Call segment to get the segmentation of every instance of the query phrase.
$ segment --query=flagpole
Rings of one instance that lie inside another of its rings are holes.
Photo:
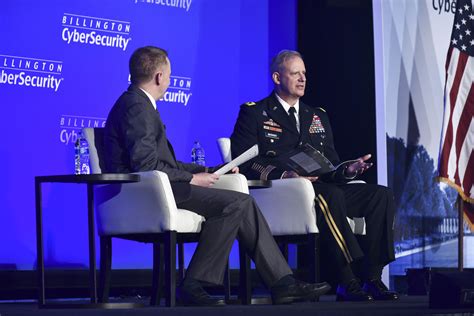
[[[459,215],[458,224],[458,269],[459,271],[463,271],[464,265],[463,258],[464,260],[463,252],[463,248],[464,228],[463,205],[463,200],[459,194],[458,196],[458,217]]]

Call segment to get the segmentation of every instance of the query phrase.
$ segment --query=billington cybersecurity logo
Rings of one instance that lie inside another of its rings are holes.
[[[179,103],[187,106],[190,99],[192,95],[191,88],[192,79],[190,77],[176,76],[170,76],[170,84],[162,99],[159,100],[171,103]],[[128,78],[128,83],[131,84],[130,78],[130,74]]]
[[[192,0],[134,0],[136,5],[141,3],[146,4],[153,4],[162,6],[171,7],[182,9],[185,9],[187,13],[188,12],[191,6],[192,2]]]
[[[184,104],[186,107],[188,103],[192,94],[191,89],[191,77],[170,76],[170,85],[168,89],[161,100],[164,101]]]
[[[48,60],[35,58],[6,55],[0,55],[0,84],[4,84],[51,89],[57,92],[61,83],[65,79],[61,77],[63,64],[62,61]]]
[[[73,144],[75,143],[82,128],[90,127],[92,128],[105,127],[106,122],[106,118],[102,118],[81,116],[65,115],[61,115],[59,123],[59,126],[61,129],[59,137],[60,138],[60,142],[66,145]]]
[[[119,48],[125,51],[131,39],[130,34],[130,22],[107,19],[103,18],[80,15],[68,13],[64,13],[62,19],[62,25],[63,29],[61,34],[62,40],[68,44],[75,43],[90,45]]]

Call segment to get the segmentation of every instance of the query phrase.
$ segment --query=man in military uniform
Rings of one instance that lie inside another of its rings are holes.
[[[362,183],[346,184],[373,165],[367,162],[371,155],[365,155],[357,160],[320,177],[306,177],[312,182],[316,195],[317,222],[323,247],[329,254],[322,256],[331,260],[331,265],[338,268],[338,280],[337,299],[344,301],[392,300],[398,299],[397,293],[389,291],[381,280],[382,268],[394,259],[393,236],[393,223],[395,207],[391,191],[383,186]],[[288,167],[283,157],[300,145],[309,144],[318,150],[336,166],[340,161],[334,146],[333,137],[327,113],[324,109],[311,107],[298,100],[304,95],[306,82],[305,66],[301,55],[295,51],[282,51],[272,61],[271,70],[274,89],[271,95],[256,103],[250,102],[242,105],[231,139],[232,156],[236,157],[255,144],[259,145],[259,155],[240,167],[240,171],[250,179],[276,179],[298,177],[301,176]],[[367,235],[364,242],[358,243],[345,217],[364,217],[367,225]],[[364,257],[364,271],[359,276],[363,283],[353,274],[351,263]]]

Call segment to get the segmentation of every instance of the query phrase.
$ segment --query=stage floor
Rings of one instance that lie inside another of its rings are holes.
[[[334,296],[323,296],[320,302],[310,303],[297,303],[290,305],[275,306],[262,304],[248,306],[236,305],[229,305],[221,307],[206,308],[202,307],[188,307],[180,306],[172,308],[146,306],[141,308],[127,309],[99,309],[95,308],[67,309],[39,309],[35,302],[0,302],[0,316],[24,316],[33,315],[37,316],[50,315],[63,315],[70,316],[77,315],[84,316],[107,315],[133,315],[194,316],[205,315],[209,316],[218,315],[226,316],[301,315],[307,316],[314,315],[349,315],[353,316],[364,315],[374,316],[379,315],[444,315],[474,316],[474,309],[441,310],[428,308],[428,298],[424,296],[402,296],[398,302],[372,302],[368,303],[342,302],[334,302]],[[147,300],[133,300],[137,302],[147,304]]]

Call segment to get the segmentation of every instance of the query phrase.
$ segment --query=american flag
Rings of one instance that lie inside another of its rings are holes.
[[[474,228],[474,170],[474,88],[474,13],[472,0],[458,0],[457,5],[449,50],[446,63],[445,102],[442,137],[441,141],[439,163],[439,180],[444,182],[456,189],[463,200],[472,204],[466,206],[464,214],[471,227]]]

